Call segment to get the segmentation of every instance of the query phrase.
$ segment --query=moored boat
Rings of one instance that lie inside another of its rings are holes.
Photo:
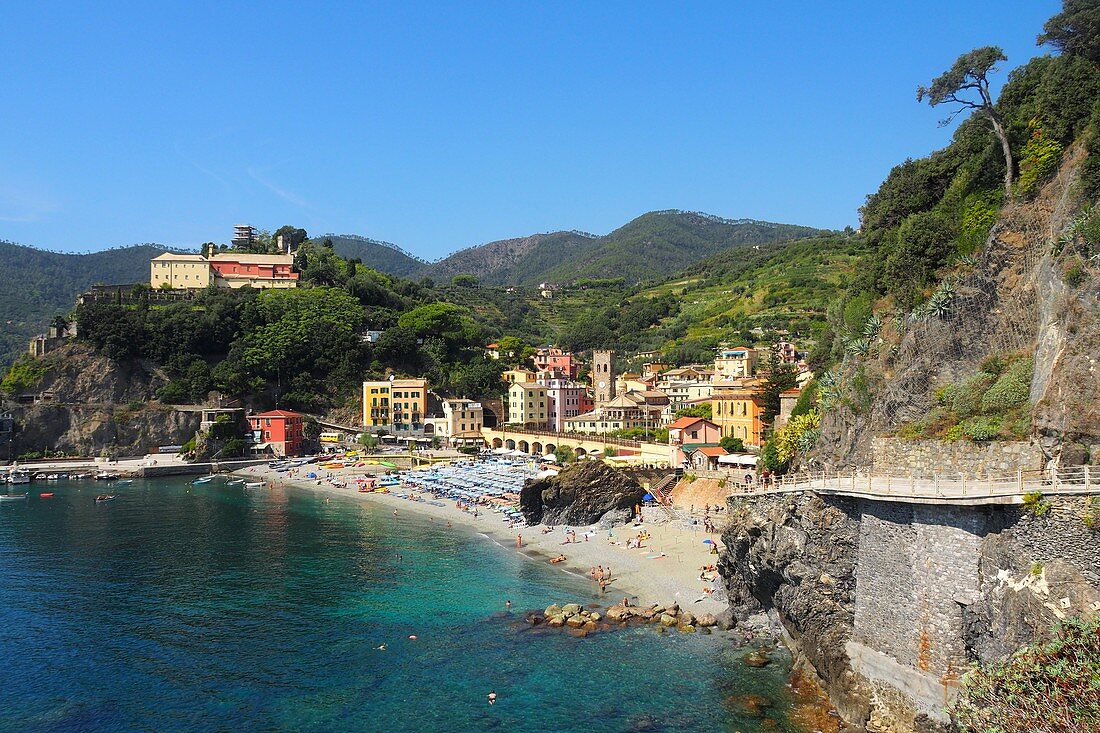
[[[95,503],[103,503],[107,502],[112,501],[117,497],[112,494],[100,494],[95,497]]]
[[[8,477],[8,482],[12,484],[26,484],[31,482],[31,475],[29,471],[16,469],[11,472]]]
[[[22,494],[0,494],[0,501],[12,501],[26,499],[28,494],[24,493]]]
[[[40,492],[39,494],[39,498],[51,498],[55,496],[54,492]]]
[[[99,472],[95,477],[96,480],[116,480],[120,478],[120,474],[116,472]]]

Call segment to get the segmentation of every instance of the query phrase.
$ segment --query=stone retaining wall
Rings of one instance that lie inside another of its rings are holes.
[[[977,443],[969,441],[911,440],[896,438],[877,437],[872,439],[872,469],[875,473],[918,478],[971,478],[1012,474],[1019,470],[1029,471],[1040,470],[1044,467],[1044,458],[1039,444],[1035,442],[997,442]]]

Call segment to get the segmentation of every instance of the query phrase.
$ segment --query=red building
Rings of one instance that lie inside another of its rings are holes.
[[[209,260],[215,283],[221,286],[233,288],[249,286],[261,288],[280,287],[297,287],[299,274],[292,270],[294,259],[292,255],[269,255],[231,252],[215,254]]]
[[[248,416],[254,439],[254,448],[265,452],[269,448],[276,456],[300,456],[304,442],[303,423],[304,414],[283,410],[273,410]]]

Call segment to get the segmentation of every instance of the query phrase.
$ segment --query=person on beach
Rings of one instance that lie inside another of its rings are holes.
[[[523,545],[522,534],[517,534],[516,547],[521,549]]]

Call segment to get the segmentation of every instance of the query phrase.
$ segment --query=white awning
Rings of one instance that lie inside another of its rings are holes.
[[[505,455],[511,453],[510,449],[503,447],[493,449],[493,453],[497,455]]]
[[[718,457],[718,464],[729,465],[757,466],[757,456],[750,454],[731,454]]]
[[[542,458],[543,461],[552,462],[557,462],[557,456],[553,453],[546,453]]]

